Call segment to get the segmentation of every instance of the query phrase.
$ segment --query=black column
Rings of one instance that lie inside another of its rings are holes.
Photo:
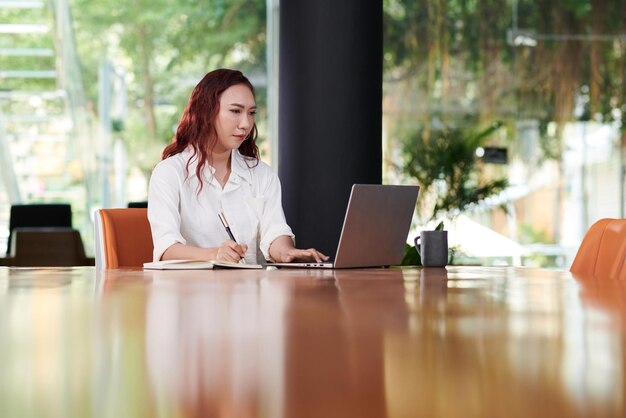
[[[329,255],[334,256],[352,183],[382,183],[382,0],[286,0],[280,2],[279,171],[283,193],[283,205],[288,222],[294,231],[298,248],[315,247]]]

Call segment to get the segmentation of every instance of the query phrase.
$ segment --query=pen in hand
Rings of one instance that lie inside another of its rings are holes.
[[[223,213],[221,212],[217,214],[226,231],[229,237],[232,241],[237,242],[233,234],[225,217]],[[244,264],[245,264],[245,259],[241,258],[240,262]]]

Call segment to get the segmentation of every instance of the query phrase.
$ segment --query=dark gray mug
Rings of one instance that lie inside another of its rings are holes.
[[[422,266],[427,267],[445,267],[448,262],[448,246],[447,231],[433,230],[429,230],[427,231],[421,231],[419,236],[415,237],[415,246],[420,254]]]

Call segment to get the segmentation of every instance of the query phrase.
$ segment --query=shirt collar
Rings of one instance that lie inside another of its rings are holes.
[[[243,156],[238,150],[233,150],[231,157],[231,175],[234,174],[243,180],[252,185],[252,177],[249,164],[248,163],[253,160],[248,157]]]
[[[251,159],[242,155],[238,150],[233,150],[231,156],[231,177],[234,173],[233,181],[238,182],[237,179],[241,179],[252,185],[252,177],[248,163]],[[195,174],[195,171],[198,164],[198,155],[193,155],[193,147],[187,147],[181,154],[186,164],[189,160],[189,171],[191,175]],[[216,171],[213,167],[207,164],[204,170],[204,180],[209,184],[212,180],[212,175]]]

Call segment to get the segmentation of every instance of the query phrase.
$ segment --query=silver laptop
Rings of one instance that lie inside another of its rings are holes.
[[[311,262],[277,263],[268,263],[268,266],[307,268],[348,268],[375,267],[397,265],[401,263],[407,238],[419,191],[419,186],[378,185],[360,184],[355,184],[352,188],[334,261],[321,263]]]

